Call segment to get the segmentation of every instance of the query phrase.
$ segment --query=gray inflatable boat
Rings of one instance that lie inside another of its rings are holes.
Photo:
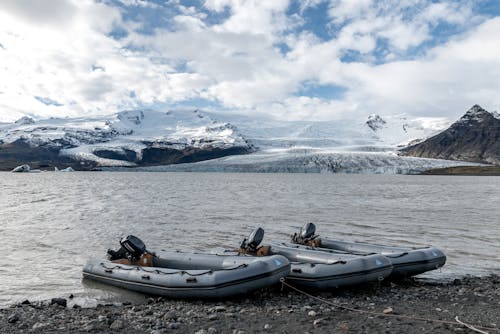
[[[128,265],[126,260],[117,263],[107,259],[90,259],[83,269],[84,278],[147,294],[177,298],[217,299],[242,294],[278,283],[282,277],[288,275],[290,268],[289,262],[285,257],[278,255],[262,258],[247,256],[238,256],[203,254],[175,252],[165,252],[152,256],[151,266],[138,265],[142,260],[136,261],[132,260]],[[139,259],[138,252],[132,255]]]
[[[380,281],[389,276],[392,270],[392,265],[390,260],[380,254],[366,255],[341,254],[337,252],[327,251],[318,251],[309,247],[302,246],[284,243],[273,243],[268,246],[258,246],[263,238],[264,230],[259,228],[251,234],[248,240],[244,240],[240,247],[240,252],[257,255],[268,256],[273,256],[280,255],[286,257],[291,263],[291,269],[290,273],[286,278],[287,282],[309,288],[320,289],[329,289],[372,282]]]
[[[442,267],[446,261],[446,255],[439,249],[431,246],[419,248],[405,247],[396,247],[365,243],[357,242],[353,242],[324,238],[319,238],[315,233],[316,229],[314,224],[306,223],[299,233],[292,236],[292,242],[296,244],[308,245],[313,246],[314,250],[323,251],[328,250],[342,253],[346,253],[358,255],[380,254],[388,258],[392,262],[393,268],[391,275],[392,278],[408,277],[419,274]]]

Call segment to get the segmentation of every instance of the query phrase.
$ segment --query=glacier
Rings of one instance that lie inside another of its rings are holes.
[[[57,149],[59,156],[83,162],[90,162],[99,169],[110,170],[219,172],[282,172],[329,173],[374,173],[415,174],[429,169],[477,164],[463,162],[398,156],[398,149],[432,136],[446,128],[451,122],[444,118],[411,118],[404,115],[385,115],[373,114],[364,119],[347,119],[324,121],[295,121],[279,120],[266,116],[251,116],[217,112],[203,112],[196,110],[155,111],[151,110],[129,110],[110,116],[87,118],[55,118],[44,120],[34,120],[26,116],[12,124],[0,124],[0,144],[22,141],[34,147],[52,147]],[[228,154],[207,156],[197,160],[189,159],[187,164],[181,159],[167,163],[141,163],[145,154],[155,149],[179,152],[193,150],[228,150],[238,148]]]

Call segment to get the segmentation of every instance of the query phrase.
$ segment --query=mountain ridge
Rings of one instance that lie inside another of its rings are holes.
[[[11,169],[13,165],[32,164],[37,168],[44,167],[72,167],[79,170],[87,170],[105,166],[122,166],[129,167],[197,161],[226,155],[250,153],[254,150],[253,146],[241,135],[236,127],[229,123],[219,122],[210,118],[198,110],[187,112],[140,110],[121,111],[111,117],[79,118],[54,118],[36,121],[28,117],[24,117],[13,123],[0,126],[0,159],[3,169]]]
[[[500,164],[500,119],[476,104],[469,109],[462,117],[452,124],[449,128],[426,140],[420,143],[403,148],[399,152],[403,155],[426,158],[433,158],[495,164]]]

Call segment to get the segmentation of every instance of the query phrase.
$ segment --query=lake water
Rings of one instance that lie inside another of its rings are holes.
[[[0,260],[0,307],[26,299],[34,300],[74,294],[76,301],[90,306],[99,301],[133,298],[122,290],[105,288],[81,281],[81,270],[88,257],[104,255],[107,248],[118,248],[120,237],[134,233],[144,240],[150,250],[172,249],[204,251],[217,247],[236,247],[255,227],[262,226],[266,232],[266,240],[284,240],[306,222],[315,222],[319,235],[394,245],[435,245],[447,253],[448,261],[443,269],[422,275],[426,279],[449,279],[467,274],[482,275],[493,272],[500,273],[500,177],[405,176],[401,175],[284,174],[192,173],[122,173],[114,172],[58,173],[49,172],[36,174],[0,173],[0,244],[3,250]]]

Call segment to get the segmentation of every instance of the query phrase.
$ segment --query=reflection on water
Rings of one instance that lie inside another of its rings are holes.
[[[90,304],[98,300],[112,299],[117,295],[123,296],[123,290],[101,289],[82,284],[81,268],[90,256],[103,256],[107,248],[116,248],[120,237],[131,233],[142,238],[151,250],[172,249],[203,251],[215,247],[234,247],[257,226],[265,227],[267,240],[285,240],[305,222],[315,222],[319,234],[336,238],[399,245],[434,245],[443,249],[448,255],[448,262],[443,269],[425,276],[438,279],[467,274],[481,274],[500,271],[499,237],[500,233],[500,177],[462,177],[383,175],[172,173],[76,173],[0,174],[0,243],[4,251],[0,259],[0,306],[24,299],[41,299],[72,294]]]

